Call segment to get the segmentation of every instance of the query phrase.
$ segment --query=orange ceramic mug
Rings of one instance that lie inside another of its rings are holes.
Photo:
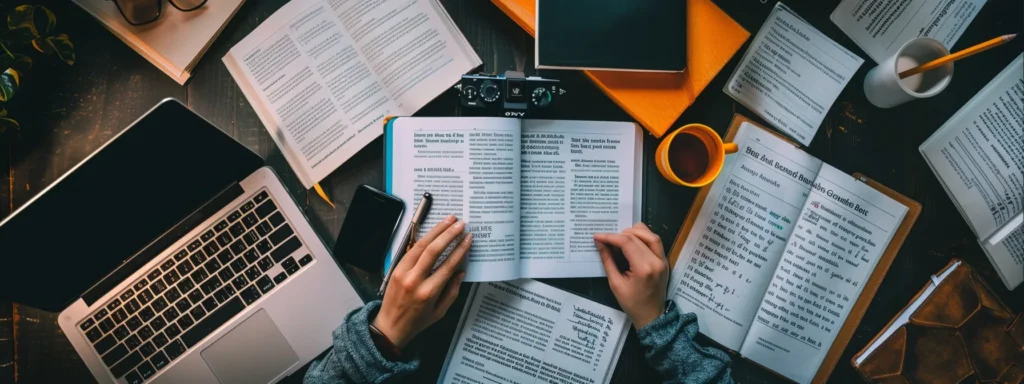
[[[737,152],[738,148],[735,143],[723,143],[722,138],[713,130],[704,124],[688,124],[672,132],[663,138],[655,153],[657,167],[662,176],[674,184],[691,187],[701,187],[714,181],[720,173],[724,163],[725,155]]]

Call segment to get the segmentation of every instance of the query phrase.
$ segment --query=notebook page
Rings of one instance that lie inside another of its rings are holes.
[[[701,332],[732,350],[739,350],[762,296],[773,273],[820,166],[821,161],[768,132],[748,123],[742,123],[734,139],[740,149],[738,153],[727,156],[722,172],[711,188],[680,253],[672,273],[669,293],[681,312],[696,312]]]
[[[828,164],[824,164],[804,205],[779,264],[740,351],[743,356],[797,382],[806,383],[811,381],[859,295],[908,210],[905,206]]]

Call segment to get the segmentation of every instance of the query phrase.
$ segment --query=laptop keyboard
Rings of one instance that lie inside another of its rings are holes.
[[[165,260],[78,325],[115,377],[133,384],[144,382],[231,319],[314,260],[309,254],[296,259],[290,256],[303,245],[266,191],[261,191]]]

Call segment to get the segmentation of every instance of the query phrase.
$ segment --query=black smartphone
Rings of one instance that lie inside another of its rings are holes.
[[[395,232],[404,212],[404,203],[397,198],[367,185],[360,185],[354,195],[338,236],[334,249],[335,257],[368,272],[379,272],[382,266]]]

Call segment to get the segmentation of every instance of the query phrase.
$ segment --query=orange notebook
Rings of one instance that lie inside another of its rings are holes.
[[[688,65],[685,71],[680,73],[661,73],[602,71],[583,71],[587,76],[614,101],[656,137],[660,137],[669,130],[685,109],[691,105],[699,94],[712,80],[749,37],[749,33],[709,0],[687,0],[687,32],[688,40],[687,51]],[[536,0],[491,0],[529,34],[535,36]]]

